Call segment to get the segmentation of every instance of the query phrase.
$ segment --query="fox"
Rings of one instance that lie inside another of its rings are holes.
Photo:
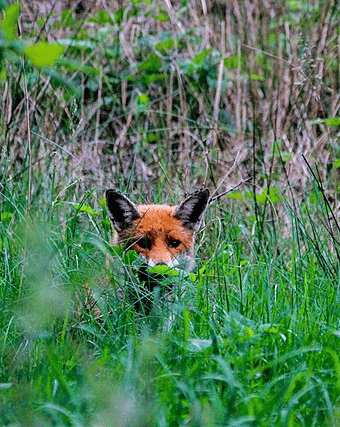
[[[108,189],[105,194],[107,212],[115,230],[113,245],[120,246],[126,250],[134,249],[145,265],[138,267],[137,276],[143,285],[140,289],[126,288],[118,285],[116,289],[116,295],[121,304],[131,303],[138,312],[148,315],[152,312],[156,314],[158,307],[164,308],[162,304],[158,306],[150,297],[150,293],[154,291],[155,287],[159,287],[162,277],[153,273],[148,275],[148,269],[160,265],[165,265],[170,269],[179,268],[190,272],[195,264],[194,242],[210,201],[210,193],[208,189],[202,189],[194,191],[186,197],[177,205],[160,204],[136,205],[126,196],[117,189]],[[91,311],[99,321],[105,319],[102,308],[106,306],[105,291],[102,286],[105,281],[101,281],[99,288],[100,292],[93,292],[90,286],[84,286],[84,305],[87,311]],[[175,300],[172,283],[167,283],[162,289],[160,302],[171,303]],[[106,314],[112,314],[112,308]],[[171,323],[171,316],[169,316],[169,326]]]
[[[136,205],[126,196],[117,189],[108,189],[106,193],[106,204],[108,215],[116,232],[114,244],[129,249],[135,250],[145,265],[149,268],[165,264],[169,269],[178,268],[190,271],[195,266],[194,253],[194,241],[204,217],[209,203],[210,192],[207,188],[194,191],[182,200],[178,205],[158,204],[146,204]]]

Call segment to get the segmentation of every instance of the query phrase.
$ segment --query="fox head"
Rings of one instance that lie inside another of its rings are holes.
[[[194,239],[204,215],[209,202],[209,189],[198,190],[192,193],[177,206],[163,205],[136,205],[116,189],[106,190],[106,203],[109,216],[117,233],[118,243],[129,249],[134,249],[151,268],[157,265],[165,265],[171,268],[178,266],[190,270],[194,265]]]

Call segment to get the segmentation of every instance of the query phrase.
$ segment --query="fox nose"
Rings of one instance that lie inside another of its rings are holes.
[[[159,261],[155,263],[155,266],[165,265],[165,266],[169,265],[167,263],[162,261]]]
[[[153,259],[149,260],[149,266],[153,267],[160,266],[169,266],[170,262],[171,261],[156,259],[158,260],[151,260]]]

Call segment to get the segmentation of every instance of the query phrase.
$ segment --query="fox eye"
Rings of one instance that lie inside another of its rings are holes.
[[[150,250],[152,245],[151,243],[151,239],[149,237],[143,236],[145,237],[142,237],[135,242],[139,247],[143,249],[147,249]]]
[[[177,248],[181,243],[181,241],[179,240],[170,238],[168,242],[168,246],[171,248]]]

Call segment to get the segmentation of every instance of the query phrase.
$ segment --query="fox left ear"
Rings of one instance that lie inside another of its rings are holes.
[[[173,216],[179,219],[187,230],[198,231],[201,222],[203,218],[207,208],[209,201],[209,197],[210,193],[208,189],[204,189],[202,190],[197,190],[192,193],[179,204],[176,208],[174,212]]]
[[[136,206],[125,196],[119,191],[115,189],[110,189],[106,191],[106,200],[107,210],[110,218],[116,230],[119,232],[132,226],[134,221],[135,220],[140,217],[140,213]]]

